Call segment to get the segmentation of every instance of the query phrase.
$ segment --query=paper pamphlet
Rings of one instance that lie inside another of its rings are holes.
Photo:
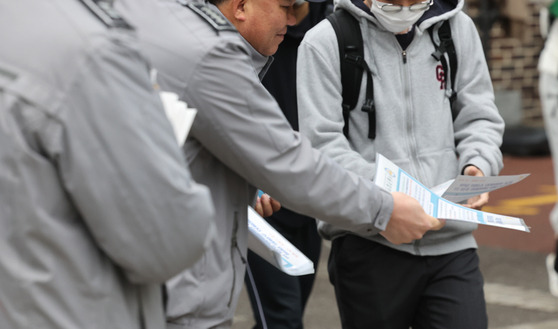
[[[248,206],[248,226],[249,230],[248,243],[248,248],[285,273],[294,276],[310,274],[314,273],[314,263],[310,260],[260,216],[252,207]]]
[[[170,92],[160,92],[160,95],[167,117],[171,123],[178,143],[181,147],[183,145],[190,130],[194,120],[197,110],[192,108],[188,108],[186,102],[180,101],[178,95]]]
[[[519,218],[489,213],[465,207],[454,203],[444,198],[430,190],[407,173],[383,156],[378,153],[376,164],[376,170],[375,183],[390,192],[402,192],[418,200],[427,214],[437,218],[451,220],[463,221],[486,225],[494,226],[517,230],[526,232],[530,232],[529,227],[525,225],[523,219]],[[492,181],[492,177],[475,177],[484,179],[474,181],[476,185],[474,189],[470,189],[467,193],[475,192],[472,196],[499,188],[521,180],[527,176],[523,177],[518,177]],[[459,194],[459,199],[462,199],[464,195]],[[451,183],[445,183],[447,187]],[[484,188],[479,187],[483,184]]]
[[[492,191],[518,182],[529,176],[531,174],[522,174],[520,175],[498,176],[485,177],[469,176],[461,175],[454,179],[448,181],[435,187],[431,188],[431,191],[447,200],[458,203],[483,193]]]

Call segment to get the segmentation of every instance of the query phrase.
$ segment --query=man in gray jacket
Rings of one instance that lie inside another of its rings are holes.
[[[231,326],[239,294],[243,284],[247,246],[247,206],[254,203],[257,185],[290,209],[326,220],[331,223],[366,236],[381,233],[396,244],[419,238],[428,230],[442,226],[438,220],[425,214],[416,200],[398,193],[392,194],[382,191],[371,182],[345,170],[313,148],[307,139],[292,129],[275,100],[261,84],[260,79],[282,39],[287,27],[295,22],[291,0],[224,0],[217,7],[201,3],[170,0],[118,0],[115,5],[138,29],[143,48],[158,71],[159,82],[162,89],[176,94],[199,111],[184,150],[194,177],[197,181],[209,186],[216,206],[218,237],[195,266],[169,281],[167,285],[169,296],[167,307],[168,328],[227,328]],[[416,211],[422,215],[410,221],[400,221]]]
[[[0,208],[0,329],[27,329],[160,329],[164,327],[161,288],[162,283],[199,259],[212,232],[214,211],[208,190],[192,180],[163,109],[161,102],[150,81],[147,61],[140,55],[130,27],[112,11],[105,11],[93,1],[63,0],[19,0],[2,2],[0,12]]]
[[[478,176],[498,174],[502,167],[501,143],[504,123],[495,106],[491,81],[476,28],[471,19],[462,12],[463,0],[405,1],[384,1],[338,0],[335,10],[345,10],[359,22],[364,44],[364,56],[372,74],[376,126],[375,139],[369,138],[369,114],[360,110],[367,95],[367,78],[363,77],[357,109],[350,111],[348,137],[343,132],[344,125],[338,43],[332,25],[326,20],[307,33],[299,49],[298,60],[299,122],[301,131],[309,136],[313,145],[332,157],[342,166],[369,179],[374,179],[376,152],[384,155],[427,186],[432,187],[462,174]],[[320,231],[327,239],[333,239],[329,268],[330,278],[335,287],[343,328],[416,328],[481,329],[487,326],[482,277],[478,267],[477,247],[472,231],[477,228],[475,224],[451,221],[440,231],[430,232],[408,244],[395,245],[380,235],[364,236],[335,225],[320,222]],[[444,20],[449,21],[459,67],[449,67],[456,70],[455,85],[451,85],[448,72],[443,72],[443,65],[431,55],[435,49],[427,28],[435,26],[433,37],[436,44],[440,42],[437,32]],[[469,207],[480,208],[488,201],[486,194],[466,203]],[[458,94],[453,107],[455,121],[452,116],[450,87]]]

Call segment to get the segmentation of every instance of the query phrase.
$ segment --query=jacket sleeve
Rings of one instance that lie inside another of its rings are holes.
[[[298,49],[297,70],[298,111],[300,131],[310,139],[312,145],[329,156],[343,167],[362,176],[372,180],[375,173],[375,164],[368,161],[351,147],[347,138],[343,133],[344,120],[342,110],[342,93],[339,52],[335,33],[329,21],[324,20],[307,33]],[[361,85],[361,96],[366,85],[364,81]]]
[[[467,164],[473,164],[483,171],[485,176],[498,175],[503,166],[502,155],[500,149],[504,127],[504,122],[495,105],[493,88],[484,54],[478,33],[471,19],[461,12],[451,22],[453,38],[457,52],[458,68],[455,87],[457,94],[456,109],[458,113],[454,122],[454,129],[457,153],[459,154],[459,167],[462,171]]]
[[[199,140],[207,149],[229,167],[252,184],[265,191],[281,202],[285,207],[304,214],[321,219],[337,226],[366,235],[372,234],[384,229],[391,215],[393,201],[390,194],[381,190],[370,181],[348,172],[312,147],[307,139],[292,129],[274,99],[265,89],[259,80],[250,59],[249,51],[240,41],[224,43],[212,49],[200,63],[188,83],[185,99],[200,111],[192,129],[192,136]]]
[[[60,114],[59,128],[53,133],[51,151],[57,159],[62,182],[100,248],[134,283],[156,283],[163,282],[198,260],[204,250],[206,238],[212,232],[214,211],[208,189],[192,180],[159,99],[149,81],[146,63],[135,49],[122,44],[107,41],[97,43],[95,52],[90,55],[77,75]]]

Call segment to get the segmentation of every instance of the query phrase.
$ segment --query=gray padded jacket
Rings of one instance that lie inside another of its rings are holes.
[[[140,329],[160,329],[164,327],[164,314],[161,301],[161,284],[200,258],[211,230],[214,211],[208,189],[192,181],[160,101],[149,79],[147,62],[138,52],[136,40],[129,29],[108,27],[77,0],[19,0],[1,2],[0,11],[0,206],[0,328],[13,329]]]

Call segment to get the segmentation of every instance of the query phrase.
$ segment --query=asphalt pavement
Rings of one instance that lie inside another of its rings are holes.
[[[485,279],[485,293],[490,329],[558,329],[558,299],[549,294],[545,258],[548,253],[554,249],[553,233],[548,221],[548,215],[556,199],[556,190],[550,157],[513,157],[505,156],[504,161],[505,167],[501,174],[506,175],[525,173],[531,173],[530,177],[519,183],[491,193],[489,204],[482,210],[522,218],[531,228],[531,234],[505,229],[482,226],[475,233],[479,246],[480,267]],[[329,282],[326,267],[330,246],[326,240],[323,245],[321,261],[318,265],[316,282],[306,310],[304,321],[305,329],[333,329],[340,328],[339,316],[337,311],[333,289]],[[232,329],[249,329],[255,324],[245,291],[243,291],[239,302]]]

